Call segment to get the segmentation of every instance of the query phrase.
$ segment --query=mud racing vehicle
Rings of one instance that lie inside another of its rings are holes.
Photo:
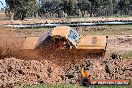
[[[70,50],[74,49],[82,51],[80,50],[82,50],[86,52],[87,53],[95,53],[100,55],[103,56],[105,55],[105,53],[107,45],[107,36],[99,35],[81,35],[75,30],[68,26],[58,26],[54,28],[53,29],[48,31],[49,32],[45,32],[41,37],[27,37],[22,48],[25,49],[33,49],[35,48],[45,41],[48,36],[50,36],[52,38],[52,42],[53,41],[56,48],[57,49]]]

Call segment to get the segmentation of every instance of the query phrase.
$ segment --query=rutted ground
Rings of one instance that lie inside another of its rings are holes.
[[[81,73],[81,67],[86,66],[90,67],[91,78],[94,79],[115,79],[113,78],[120,79],[120,78],[127,79],[132,79],[132,60],[127,59],[123,58],[114,59],[114,60],[107,56],[103,59],[91,58],[87,58],[82,55],[84,54],[76,51],[76,50],[71,53],[70,51],[60,51],[62,52],[55,50],[52,46],[52,42],[50,45],[48,40],[46,44],[49,46],[38,47],[40,48],[33,51],[25,51],[23,52],[18,49],[22,46],[26,36],[40,36],[44,30],[38,30],[18,31],[14,29],[6,28],[1,28],[0,33],[0,58],[1,56],[0,65],[0,83],[14,83],[19,81],[23,83],[30,83],[34,84],[39,83],[52,83],[53,80],[53,83],[66,83],[68,82],[77,83],[77,80]],[[130,35],[107,35],[109,36],[108,41],[108,46],[107,48],[108,52],[117,52],[117,53],[121,52],[132,51],[132,36]]]
[[[16,83],[19,82],[23,84],[31,84],[46,83],[50,83],[54,84],[58,82],[61,83],[63,83],[63,81],[61,77],[62,74],[63,76],[63,72],[62,68],[54,64],[50,61],[46,60],[39,61],[35,60],[24,60],[16,59],[12,57],[13,58],[5,58],[2,60],[0,60],[0,73],[1,71],[0,75],[1,79],[0,80],[0,84]]]

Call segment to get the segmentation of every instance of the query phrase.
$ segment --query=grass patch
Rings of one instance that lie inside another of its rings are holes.
[[[86,17],[74,16],[69,16],[65,18],[67,19],[75,19],[79,18],[83,19],[90,18],[123,18],[132,17],[132,16],[124,15],[115,15],[111,16],[105,16],[93,17]]]
[[[123,34],[128,35],[132,35],[132,30],[113,30],[115,31],[111,30],[104,31],[106,30],[102,31],[85,31],[87,32],[83,31],[85,32],[80,32],[80,34],[94,35],[125,35]]]
[[[100,31],[98,30],[96,31],[85,31],[79,32],[80,34],[89,35],[132,35],[132,30],[104,30]],[[54,28],[27,28],[23,29],[17,28],[18,31],[29,31],[27,30],[32,31],[43,31],[52,29]],[[132,28],[132,25],[128,25],[128,26]],[[118,27],[120,26],[116,26],[114,27]],[[73,29],[75,29],[74,27]]]
[[[108,25],[108,27],[119,28],[132,28],[132,25]]]
[[[0,20],[2,20],[6,18],[6,16],[4,12],[0,12]]]
[[[128,59],[132,59],[132,51],[128,51],[130,52],[127,52],[122,55],[124,59],[125,58]]]
[[[111,18],[123,18],[130,17],[132,16],[124,15],[115,15],[111,16],[102,16],[100,17]]]
[[[0,10],[0,13],[5,13],[5,11],[4,10]]]
[[[85,88],[82,86],[69,84],[61,85],[63,84],[59,85],[54,85],[56,86],[46,84],[42,85],[44,84],[40,85],[42,84],[38,85],[27,85],[21,88]]]
[[[75,16],[69,16],[65,18],[68,19],[73,19],[76,18],[74,19],[79,18],[83,18],[85,17]]]
[[[17,28],[17,30],[47,30],[52,28],[43,27],[45,28]]]
[[[46,84],[44,85],[27,85],[20,88],[131,88],[128,86],[94,86],[86,87],[80,86],[76,84],[76,85],[69,84],[61,85],[54,85],[56,86]]]

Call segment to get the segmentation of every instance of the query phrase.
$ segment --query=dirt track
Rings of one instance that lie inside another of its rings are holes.
[[[93,80],[94,79],[96,79],[103,78],[101,79],[111,78],[112,72],[115,77],[125,77],[125,72],[129,71],[128,72],[127,76],[130,73],[130,74],[131,75],[126,77],[128,78],[132,78],[131,70],[132,61],[130,60],[119,60],[121,61],[115,60],[119,64],[114,63],[114,61],[110,59],[105,59],[107,58],[111,58],[106,56],[106,58],[101,60],[96,58],[86,58],[84,54],[77,51],[76,50],[72,51],[59,51],[54,49],[51,42],[50,46],[47,39],[47,41],[42,47],[38,47],[38,49],[31,51],[21,51],[19,50],[22,46],[26,36],[39,36],[45,31],[39,30],[35,30],[37,31],[32,30],[32,34],[30,30],[26,31],[18,31],[14,29],[6,28],[1,28],[0,31],[0,55],[1,61],[0,59],[1,67],[6,66],[1,69],[7,71],[4,73],[0,73],[1,77],[3,76],[4,80],[1,79],[1,82],[9,82],[9,78],[12,78],[13,83],[17,81],[13,78],[13,76],[10,77],[10,74],[14,74],[18,80],[23,82],[22,79],[28,80],[29,82],[34,83],[38,82],[51,83],[51,81],[49,80],[56,79],[55,83],[59,82],[59,83],[64,81],[64,83],[66,82],[75,81],[80,73],[81,67],[89,65],[91,70]],[[110,52],[119,52],[132,51],[132,35],[113,35],[109,35],[108,40],[108,44],[107,51]],[[119,63],[122,63],[122,67],[121,69],[113,70],[110,69],[110,73],[106,73],[105,70],[106,65],[107,65],[111,68],[115,69],[120,67]],[[117,75],[120,73],[118,72],[114,74],[113,71],[120,71],[124,69],[128,69],[121,74],[123,75]],[[74,74],[74,77],[69,79],[64,75],[72,75]],[[36,68],[40,68],[43,72],[36,71],[38,70],[32,71]],[[22,71],[27,75],[20,76]],[[38,72],[40,77],[41,78],[37,79],[36,79]],[[26,63],[27,64],[27,65],[22,66],[22,62]],[[30,65],[29,69],[25,69],[28,64],[29,65]],[[9,68],[13,69],[9,72],[8,73],[8,68]],[[45,77],[47,77],[49,81],[45,81]],[[103,64],[104,61],[107,61],[107,64]],[[19,74],[18,70],[22,70]],[[53,76],[45,76],[48,74]],[[35,68],[32,69],[32,66],[35,66]],[[30,76],[30,70],[32,74]],[[49,69],[50,66],[50,71],[46,69]],[[15,57],[16,58],[11,58],[11,57]],[[113,66],[110,65],[114,64],[113,65]],[[78,67],[78,69],[75,68]],[[27,78],[27,79],[24,78],[28,77]],[[113,61],[112,63],[110,62]],[[58,78],[54,78],[55,77],[56,77]],[[73,79],[75,80],[70,80]]]

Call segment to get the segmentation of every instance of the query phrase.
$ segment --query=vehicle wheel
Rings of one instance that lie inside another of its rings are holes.
[[[80,83],[82,86],[86,86],[90,85],[90,80],[87,78],[83,78],[80,82]]]

